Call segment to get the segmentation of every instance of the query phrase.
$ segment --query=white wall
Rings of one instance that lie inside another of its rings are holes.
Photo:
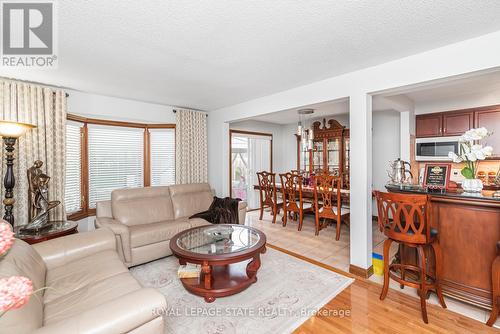
[[[372,146],[373,158],[372,164],[373,176],[372,184],[374,190],[385,190],[385,186],[388,180],[388,176],[386,170],[389,169],[389,163],[394,160],[400,157],[400,113],[396,111],[377,111],[373,113],[373,120],[372,124],[373,130]]]
[[[163,105],[143,102],[94,94],[71,90],[67,90],[69,95],[68,100],[68,113],[94,118],[135,122],[152,123],[175,123],[175,116],[172,106]]]

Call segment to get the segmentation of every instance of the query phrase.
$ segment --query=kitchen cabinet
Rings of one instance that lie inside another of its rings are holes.
[[[474,124],[474,114],[471,110],[467,112],[455,112],[443,113],[443,136],[459,136],[461,135],[470,129],[474,127],[473,122]]]
[[[485,138],[482,142],[482,144],[492,146],[494,150],[492,156],[494,158],[500,158],[500,106],[495,106],[491,107],[487,107],[481,108],[476,109],[475,113],[475,123],[474,127],[485,127],[488,131],[492,132],[491,136]]]
[[[308,150],[303,147],[300,136],[297,136],[297,151],[299,154],[297,161],[297,169],[310,173],[317,173],[325,171],[335,175],[342,175],[344,178],[344,187],[348,187],[349,159],[349,130],[333,119],[327,121],[324,118],[322,122],[318,121],[314,122],[312,126],[314,135],[313,144],[313,150]]]
[[[443,112],[419,115],[416,116],[416,138],[427,137],[459,136],[472,128],[485,127],[493,134],[483,140],[482,144],[492,146],[494,150],[491,159],[500,159],[500,105],[490,106]]]
[[[442,136],[443,124],[443,114],[427,114],[423,115],[416,115],[416,138],[423,137],[433,137]]]

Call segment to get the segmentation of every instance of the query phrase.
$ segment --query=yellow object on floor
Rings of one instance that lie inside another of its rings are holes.
[[[372,261],[374,274],[377,275],[382,276],[384,273],[384,263],[383,256],[379,254],[375,253],[372,253]]]

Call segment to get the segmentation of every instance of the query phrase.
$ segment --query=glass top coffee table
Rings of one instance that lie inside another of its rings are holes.
[[[196,295],[204,297],[206,302],[213,302],[216,298],[231,295],[242,291],[257,281],[257,272],[260,267],[260,254],[265,253],[266,237],[262,232],[254,228],[242,225],[231,225],[222,224],[196,227],[179,233],[170,240],[170,247],[174,255],[178,258],[181,265],[188,263],[201,264],[201,276],[197,278],[182,278],[181,281],[186,289]]]

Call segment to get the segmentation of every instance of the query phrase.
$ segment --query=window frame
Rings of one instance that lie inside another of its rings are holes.
[[[89,175],[88,124],[93,124],[111,126],[134,128],[142,128],[144,131],[144,162],[144,187],[151,186],[151,162],[150,139],[150,133],[149,129],[175,129],[176,125],[171,123],[159,124],[152,124],[129,122],[89,118],[71,114],[67,114],[67,121],[79,122],[83,124],[80,131],[81,137],[81,187],[81,192],[80,196],[81,204],[81,210],[67,215],[67,219],[74,221],[96,215],[96,209],[89,208]],[[176,138],[174,131],[174,158],[175,160]]]
[[[232,194],[232,141],[233,135],[237,136],[238,134],[243,135],[254,135],[261,136],[270,137],[270,172],[273,173],[273,133],[259,132],[242,130],[234,129],[229,129],[229,194]]]

